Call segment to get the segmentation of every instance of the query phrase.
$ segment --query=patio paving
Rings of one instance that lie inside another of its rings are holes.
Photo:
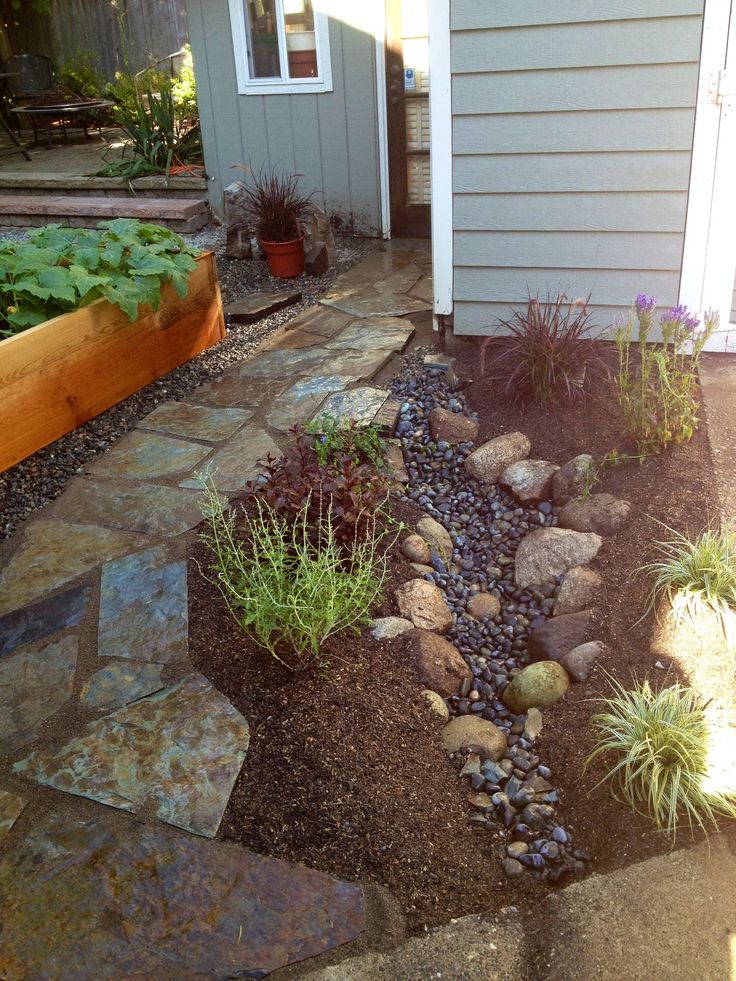
[[[366,926],[362,888],[234,846],[212,842],[249,748],[249,722],[192,665],[187,655],[188,615],[185,546],[199,520],[200,472],[211,473],[220,494],[234,495],[261,472],[264,458],[281,455],[291,424],[329,414],[371,422],[392,415],[388,392],[371,380],[411,339],[415,326],[401,312],[427,311],[428,251],[416,245],[371,256],[334,285],[342,310],[329,298],[297,316],[248,361],[192,392],[185,402],[164,402],[70,484],[63,496],[4,545],[0,585],[0,840],[0,966],[13,965],[10,977],[93,978],[148,976],[159,978],[262,977],[274,969],[355,939]],[[111,820],[111,813],[135,815]]]

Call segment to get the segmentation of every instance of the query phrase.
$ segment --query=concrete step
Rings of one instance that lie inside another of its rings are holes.
[[[134,179],[129,183],[125,179],[50,172],[31,172],[3,170],[0,174],[0,195],[30,195],[112,197],[121,197],[129,194],[131,185],[137,197],[167,197],[199,199],[207,199],[208,183],[204,177],[181,175],[173,175],[167,179],[165,175],[156,175]]]
[[[74,227],[95,227],[98,221],[120,217],[132,218],[164,225],[177,232],[194,232],[206,225],[210,217],[208,204],[204,199],[192,200],[168,197],[164,198],[111,197],[16,195],[0,194],[0,227],[35,227],[55,222]]]

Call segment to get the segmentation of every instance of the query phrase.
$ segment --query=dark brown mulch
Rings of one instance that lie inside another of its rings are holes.
[[[660,455],[607,470],[594,492],[608,492],[633,504],[631,520],[615,536],[607,538],[593,566],[605,580],[594,609],[600,638],[609,645],[610,654],[599,666],[628,687],[633,679],[649,678],[656,688],[680,680],[703,691],[713,680],[689,675],[693,659],[666,656],[657,640],[658,626],[653,613],[640,620],[647,603],[650,581],[635,572],[644,564],[659,558],[653,542],[671,537],[657,520],[678,531],[698,534],[717,513],[711,459],[704,419],[691,442],[673,446]],[[588,685],[575,685],[555,707],[544,711],[544,731],[535,746],[545,763],[553,769],[555,785],[563,791],[557,818],[574,832],[576,844],[593,852],[592,871],[605,872],[671,849],[672,843],[611,796],[608,786],[596,786],[605,774],[602,762],[585,769],[585,759],[594,746],[590,718],[599,707],[593,700],[611,691],[603,672],[598,669]],[[500,386],[478,379],[477,356],[473,346],[461,358],[461,374],[474,381],[466,387],[471,406],[481,417],[480,442],[506,432],[522,430],[531,440],[531,457],[561,464],[584,451],[599,459],[612,449],[633,453],[624,436],[623,421],[610,375],[598,376],[585,402],[543,408],[521,408],[512,404]],[[603,350],[603,361],[612,370],[616,364],[615,351],[608,344]],[[692,843],[693,838],[687,828],[676,838],[678,848]],[[666,670],[654,667],[658,659]]]

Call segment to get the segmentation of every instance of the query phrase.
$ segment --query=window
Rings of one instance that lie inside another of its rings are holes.
[[[230,0],[230,7],[239,91],[243,94],[266,94],[323,92],[332,90],[327,15],[319,10],[321,0]]]

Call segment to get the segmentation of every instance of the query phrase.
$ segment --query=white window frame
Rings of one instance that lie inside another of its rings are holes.
[[[320,0],[313,0],[314,23],[318,70],[318,78],[266,78],[252,79],[249,73],[245,0],[229,0],[229,4],[238,90],[241,95],[301,94],[333,92],[329,37],[329,19]],[[285,23],[282,0],[275,0],[279,43],[279,54],[282,71],[288,69],[285,34]]]

